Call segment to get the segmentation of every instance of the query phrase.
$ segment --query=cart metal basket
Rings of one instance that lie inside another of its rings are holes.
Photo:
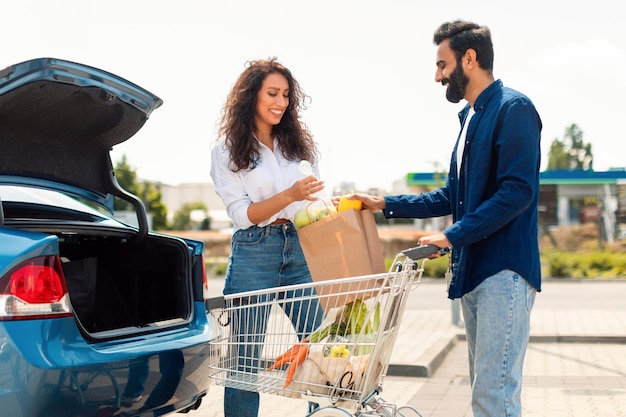
[[[400,252],[396,257],[388,273],[346,278],[235,294],[214,299],[207,305],[213,321],[219,323],[223,335],[213,343],[213,358],[210,365],[210,377],[213,384],[240,389],[290,397],[324,397],[334,406],[341,401],[341,406],[365,407],[367,401],[380,392],[387,369],[408,295],[419,283],[423,273],[423,264]],[[299,350],[297,357],[289,357],[295,350]]]

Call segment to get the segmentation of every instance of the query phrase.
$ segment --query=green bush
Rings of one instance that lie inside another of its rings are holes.
[[[226,271],[227,267],[227,261],[218,259],[208,260],[205,259],[205,268],[207,275],[216,277],[225,276]]]
[[[617,251],[605,251],[579,252],[552,250],[545,250],[541,255],[543,277],[560,278],[626,278],[626,253]],[[427,260],[423,276],[430,278],[443,278],[448,267],[448,256],[443,256],[439,258]],[[225,276],[227,262],[223,260],[206,261],[206,271],[214,276]],[[393,258],[385,259],[386,270],[390,269]]]
[[[449,255],[427,260],[424,266],[424,277],[435,278],[444,278],[449,264]]]
[[[542,267],[542,277],[547,278],[626,278],[626,253],[618,251],[608,251],[578,252],[551,250],[545,251],[541,254]],[[428,260],[425,265],[424,277],[433,278],[444,278],[448,265],[448,256],[441,256],[443,257]],[[392,260],[388,260],[387,266],[388,268]]]
[[[626,253],[620,252],[603,251],[581,252],[568,252],[553,250],[542,254],[542,261],[544,264],[543,276],[548,277],[597,278],[626,278]]]

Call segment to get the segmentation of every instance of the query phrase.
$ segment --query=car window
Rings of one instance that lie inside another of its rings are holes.
[[[82,216],[85,220],[92,221],[103,220],[111,217],[93,207],[74,198],[57,191],[46,190],[33,187],[17,186],[0,186],[0,198],[2,199],[6,218],[25,217],[31,217],[40,218],[44,216],[43,211],[49,214],[57,212],[59,217],[53,216],[55,218],[62,218],[68,215],[61,214],[73,212],[75,216]],[[37,215],[37,212],[42,213]]]

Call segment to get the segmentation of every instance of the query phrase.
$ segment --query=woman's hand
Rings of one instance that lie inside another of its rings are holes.
[[[252,203],[248,206],[248,218],[254,224],[258,224],[270,218],[290,204],[296,201],[309,200],[315,200],[314,194],[324,188],[324,182],[311,175],[295,182],[292,186],[273,196],[263,201]]]
[[[294,201],[309,200],[311,201],[317,199],[313,195],[318,192],[324,190],[324,182],[312,175],[301,179],[297,181],[289,188],[289,192],[293,200]]]

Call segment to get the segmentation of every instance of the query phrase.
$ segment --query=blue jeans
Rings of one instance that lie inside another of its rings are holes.
[[[224,294],[235,294],[240,292],[313,282],[299,242],[295,228],[291,223],[262,227],[254,226],[245,230],[238,230],[233,236],[224,290]],[[270,309],[255,305],[250,309],[237,310],[231,318],[232,330],[239,350],[238,372],[255,373],[258,368],[258,359],[263,346],[265,329]],[[293,301],[293,298],[300,299],[303,294],[303,289],[297,292],[287,291],[276,294],[279,299],[290,300],[282,305],[284,311],[290,317],[300,340],[311,333],[323,320],[323,312],[317,300]],[[257,417],[259,408],[259,392],[247,391],[226,387],[224,394],[224,417]],[[307,288],[305,292],[314,292],[313,288]]]
[[[530,314],[535,300],[536,290],[524,279],[512,271],[504,270],[488,278],[472,291],[462,296],[461,303],[465,323],[468,349],[470,378],[472,390],[472,408],[474,417],[518,417],[522,415],[521,398],[523,363],[530,333]]]

